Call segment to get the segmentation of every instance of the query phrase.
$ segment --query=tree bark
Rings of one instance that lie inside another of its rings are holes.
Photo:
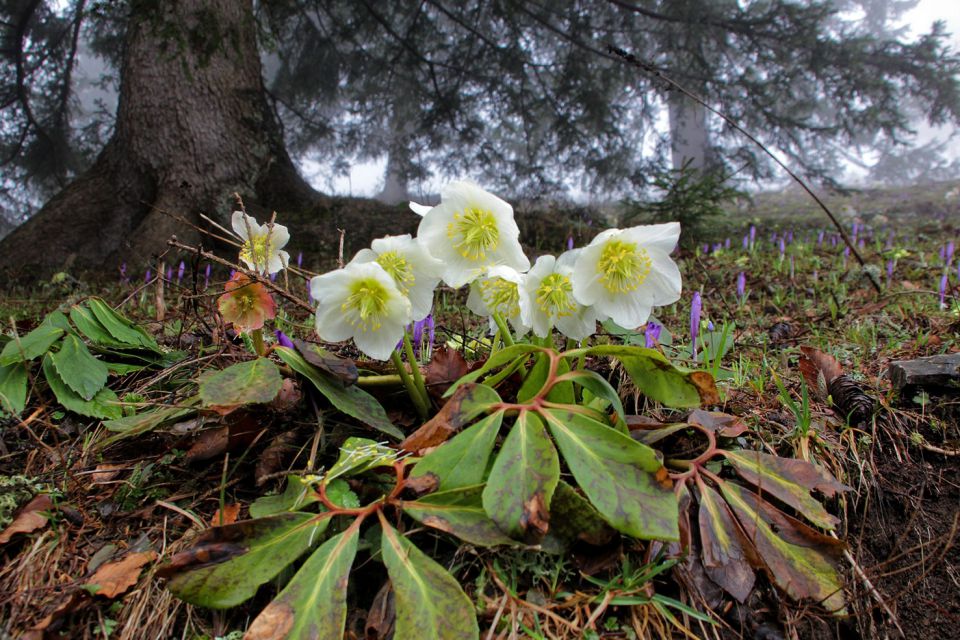
[[[702,172],[710,168],[712,164],[710,138],[706,108],[677,91],[672,91],[668,97],[668,107],[672,166],[674,170],[687,169]]]
[[[318,195],[299,175],[285,149],[281,131],[264,91],[251,2],[232,0],[168,0],[133,3],[121,73],[121,91],[114,133],[92,167],[47,203],[37,214],[0,242],[0,267],[10,275],[34,278],[62,268],[111,269],[122,260],[146,260],[164,250],[171,234],[198,240],[196,233],[172,216],[177,215],[199,225],[199,212],[224,221],[235,206],[234,193],[240,193],[253,211],[306,208]]]

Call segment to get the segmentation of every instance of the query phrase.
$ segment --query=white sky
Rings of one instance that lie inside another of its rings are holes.
[[[353,167],[349,177],[329,179],[329,169],[309,161],[302,163],[301,169],[316,188],[328,193],[357,196],[371,196],[377,193],[382,186],[386,158],[379,161],[360,164]],[[955,53],[960,53],[960,0],[921,0],[917,7],[904,16],[904,23],[910,25],[913,36],[929,32],[932,23],[937,20],[944,20],[951,35],[952,47]],[[935,138],[944,139],[952,133],[952,129],[939,128],[935,130],[924,125],[918,127],[917,143],[924,144]],[[960,156],[960,138],[951,145],[951,157]],[[426,184],[421,187],[428,193],[439,192],[440,184]],[[417,191],[417,186],[412,184],[411,189]]]

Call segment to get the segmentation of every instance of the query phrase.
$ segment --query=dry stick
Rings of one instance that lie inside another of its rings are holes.
[[[753,135],[744,129],[730,117],[708,103],[703,99],[649,64],[640,60],[635,56],[616,46],[608,45],[608,51],[618,56],[626,62],[663,81],[673,88],[724,120],[730,126],[745,136],[787,173],[817,204],[830,219],[861,267],[865,267],[866,263],[849,237],[842,225],[826,205],[800,177],[795,174],[792,170]],[[872,278],[868,278],[878,294],[882,293],[879,284]]]
[[[269,280],[252,271],[242,268],[207,251],[179,242],[174,235],[167,243],[170,246],[197,253],[204,258],[240,272],[246,275],[252,280],[260,283],[308,312],[313,313],[315,310],[311,305],[285,290]]]
[[[344,244],[345,230],[338,228],[339,236],[338,259],[337,258],[338,268],[342,269],[344,266]]]
[[[866,590],[877,603],[900,633],[900,637],[906,637],[904,632],[899,623],[896,616],[890,608],[889,605],[876,588],[848,549],[843,549],[843,555]],[[840,540],[834,531],[830,531],[829,535],[835,539]]]

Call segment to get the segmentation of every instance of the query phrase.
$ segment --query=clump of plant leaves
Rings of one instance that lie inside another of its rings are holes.
[[[62,407],[80,415],[103,419],[120,418],[123,412],[117,396],[107,385],[109,375],[123,375],[154,366],[164,366],[169,355],[164,353],[151,335],[98,298],[90,298],[71,307],[68,314],[57,310],[47,315],[37,328],[22,336],[15,336],[7,341],[0,352],[0,410],[14,414],[22,412],[27,404],[31,363],[38,360],[48,387]]]
[[[601,544],[617,534],[666,543],[677,558],[702,538],[702,562],[719,584],[740,599],[752,589],[754,568],[762,568],[791,596],[842,606],[839,580],[829,558],[837,543],[775,506],[766,493],[822,528],[831,528],[836,522],[808,492],[814,488],[828,495],[844,487],[813,465],[759,453],[720,449],[715,445],[721,419],[697,412],[689,423],[632,435],[618,393],[602,375],[573,366],[588,356],[614,356],[644,395],[676,408],[717,402],[716,388],[710,375],[673,366],[659,351],[633,346],[598,346],[561,352],[535,345],[519,344],[502,349],[452,387],[440,412],[394,448],[363,437],[346,440],[337,461],[321,475],[290,479],[285,493],[260,499],[249,508],[254,519],[208,530],[189,550],[177,554],[162,571],[176,596],[198,605],[225,609],[248,599],[290,565],[307,556],[295,574],[249,628],[246,638],[339,638],[343,635],[348,581],[362,540],[377,542],[371,553],[383,563],[392,585],[396,607],[396,637],[477,638],[479,633],[474,606],[455,578],[404,534],[408,519],[477,546],[530,545],[561,553],[576,539]],[[711,446],[694,460],[665,458],[653,445],[680,429],[701,429]],[[319,372],[294,349],[277,350],[282,359],[307,378]],[[513,374],[524,378],[513,401],[504,401],[494,388]],[[700,505],[699,536],[694,536],[685,521],[693,493]],[[724,459],[742,480],[722,479],[712,459]],[[724,562],[736,568],[729,580],[722,572]],[[561,480],[561,469],[569,471],[569,481]]]

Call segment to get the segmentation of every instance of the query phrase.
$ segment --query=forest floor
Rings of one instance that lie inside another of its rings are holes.
[[[745,422],[748,446],[787,456],[807,457],[852,489],[827,504],[850,551],[840,562],[848,610],[835,616],[808,602],[792,602],[763,575],[743,605],[728,597],[714,600],[714,625],[678,615],[688,625],[685,632],[641,607],[610,606],[597,613],[604,590],[584,574],[611,581],[625,570],[624,557],[642,561],[647,545],[624,540],[601,548],[578,548],[568,555],[451,547],[443,558],[477,605],[482,638],[620,638],[682,636],[713,638],[960,638],[960,388],[894,390],[887,367],[893,361],[960,352],[960,251],[947,257],[947,243],[960,245],[960,197],[944,197],[955,185],[857,194],[832,201],[871,266],[879,293],[821,215],[796,196],[766,196],[714,229],[710,238],[678,255],[686,292],[679,303],[654,311],[664,328],[659,346],[671,360],[690,365],[690,292],[702,292],[704,321],[712,325],[709,368],[718,382],[721,410]],[[238,638],[277,591],[270,584],[244,605],[223,611],[198,608],[175,599],[153,571],[209,525],[247,518],[250,503],[265,494],[283,491],[286,476],[330,465],[342,440],[361,431],[353,421],[328,420],[321,438],[315,401],[271,409],[240,425],[216,418],[184,421],[104,446],[108,433],[94,420],[63,410],[40,383],[19,418],[0,417],[0,519],[0,597],[0,638]],[[21,335],[36,327],[47,312],[99,296],[141,325],[179,358],[148,371],[112,377],[110,385],[128,403],[159,404],[208,368],[243,357],[243,343],[227,341],[215,309],[227,273],[216,265],[208,281],[202,265],[188,262],[181,274],[174,262],[158,282],[156,263],[79,281],[66,273],[32,290],[12,289],[0,296],[0,316]],[[331,198],[331,219],[293,224],[292,254],[303,251],[305,267],[327,268],[335,261],[340,229],[346,229],[347,257],[381,233],[403,233],[416,222],[406,212]],[[831,354],[878,408],[866,423],[850,426],[831,400],[810,388],[810,407],[802,406],[801,346]],[[569,236],[581,247],[605,224],[594,213],[573,207],[517,210],[529,254],[563,250]],[[480,349],[485,323],[465,310],[463,293],[441,289],[435,306],[436,338],[420,350],[425,369],[442,347]],[[352,582],[347,629],[356,638],[378,638],[389,625],[375,609],[385,574],[377,563],[366,562]],[[379,396],[395,425],[410,433],[418,422],[403,394],[389,389]],[[310,338],[310,316],[292,305],[279,315],[278,326],[292,336]],[[628,410],[667,423],[683,416],[636,398],[622,385]],[[663,575],[647,586],[689,602],[679,582]],[[291,279],[289,289],[306,299],[304,281]],[[48,496],[40,505],[26,506],[35,495]],[[356,358],[351,346],[337,353]]]

